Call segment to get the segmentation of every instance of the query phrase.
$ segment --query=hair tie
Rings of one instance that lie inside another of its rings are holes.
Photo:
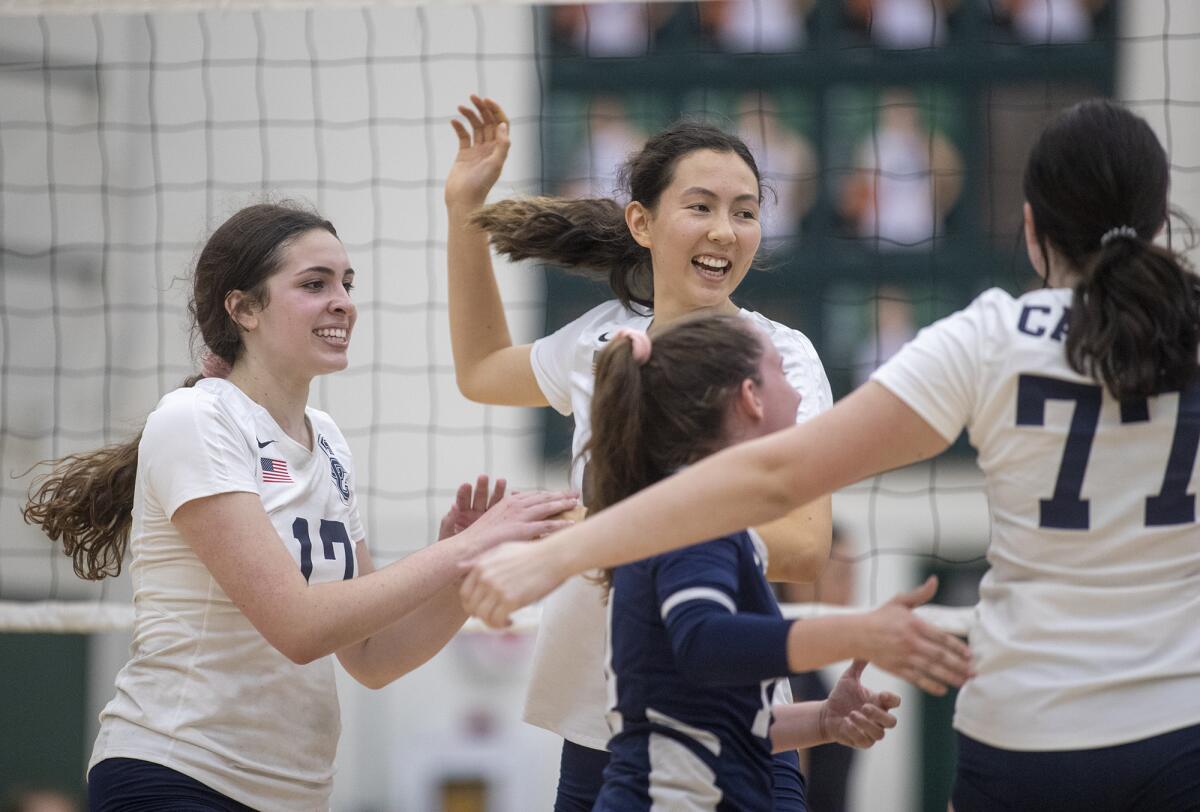
[[[232,371],[232,365],[211,351],[206,349],[201,358],[201,371],[203,376],[207,378],[227,378]]]
[[[629,338],[633,359],[640,365],[644,365],[649,360],[651,353],[651,340],[646,333],[623,327],[614,334],[614,339]]]
[[[1099,242],[1101,249],[1114,239],[1121,237],[1132,239],[1137,239],[1139,235],[1135,229],[1126,225],[1122,225],[1110,229],[1103,234]]]

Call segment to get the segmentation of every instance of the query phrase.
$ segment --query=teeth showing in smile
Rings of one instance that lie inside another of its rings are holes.
[[[320,337],[331,340],[336,343],[347,343],[348,331],[343,328],[321,328],[313,332]]]
[[[692,263],[702,274],[708,277],[716,279],[722,278],[729,270],[732,264],[730,260],[707,255],[703,255],[693,258]]]

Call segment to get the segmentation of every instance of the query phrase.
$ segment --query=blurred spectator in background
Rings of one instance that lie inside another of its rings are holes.
[[[809,140],[781,122],[776,102],[769,93],[754,91],[743,94],[738,100],[735,115],[735,132],[747,145],[757,158],[759,169],[765,182],[775,192],[774,197],[768,193],[767,202],[762,211],[762,230],[764,245],[770,247],[798,235],[802,219],[815,201],[818,175],[816,153]]]
[[[77,802],[70,796],[58,790],[42,788],[18,790],[6,796],[0,806],[0,812],[79,812],[80,808]]]
[[[876,293],[869,333],[860,346],[854,369],[854,386],[859,386],[866,382],[872,373],[915,336],[917,330],[911,301],[906,291],[902,288],[891,286],[881,286]]]
[[[814,6],[814,0],[712,0],[697,4],[697,11],[702,29],[717,48],[731,53],[780,52],[798,49],[804,46],[806,39],[805,19]]]
[[[958,0],[843,0],[845,15],[855,27],[868,32],[872,41],[880,47],[892,49],[908,49],[939,46],[946,41],[946,17],[956,8]]]
[[[880,250],[931,249],[931,239],[943,231],[944,217],[958,198],[962,184],[962,161],[956,148],[941,134],[928,128],[921,120],[918,103],[912,92],[904,88],[885,91],[880,100],[877,123],[856,149],[853,174],[843,185],[840,204],[843,216],[853,225],[859,237],[876,238]]]
[[[1094,14],[1104,6],[1106,0],[990,0],[995,18],[1010,25],[1015,35],[1020,41],[1028,43],[1066,43],[1086,41],[1092,37],[1092,22]]]
[[[855,756],[855,749],[839,744],[827,744],[801,751],[801,769],[806,779],[807,812],[845,812],[849,777]],[[852,606],[855,598],[856,563],[854,546],[835,523],[833,529],[830,559],[820,578],[813,584],[779,583],[775,585],[780,603],[820,603],[841,606]],[[824,700],[828,695],[831,683],[822,671],[811,671],[793,676],[790,680],[795,701]]]
[[[674,13],[676,3],[593,3],[553,6],[552,11],[552,29],[555,42],[572,50],[594,57],[624,57],[644,55],[651,51],[658,31]]]
[[[601,95],[593,98],[588,105],[587,129],[579,144],[577,154],[568,162],[560,194],[567,197],[611,197],[618,186],[617,172],[629,154],[641,147],[646,137],[636,129],[629,118],[624,102],[617,96]]]

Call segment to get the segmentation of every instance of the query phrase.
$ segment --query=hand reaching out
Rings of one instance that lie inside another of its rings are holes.
[[[444,194],[447,207],[473,211],[483,205],[487,195],[499,177],[510,147],[509,124],[507,116],[499,104],[493,100],[472,95],[470,99],[475,109],[461,104],[457,109],[470,125],[471,131],[458,119],[451,120],[451,124],[458,138],[459,148],[454,162],[447,177]]]
[[[896,595],[887,603],[867,615],[868,622],[863,656],[880,668],[910,682],[928,693],[939,696],[944,695],[948,686],[959,687],[973,675],[970,650],[962,640],[923,621],[913,613],[912,609],[929,601],[937,590],[937,578],[932,576],[917,589]]]
[[[463,483],[458,489],[455,501],[440,523],[438,539],[440,541],[455,535],[470,526],[487,511],[503,499],[507,485],[505,478],[497,478],[494,489],[489,497],[489,479],[487,475],[481,475],[477,478],[474,491],[469,483]]]
[[[889,712],[900,705],[900,697],[894,693],[869,691],[860,681],[864,669],[867,664],[865,660],[855,660],[841,676],[820,710],[820,729],[824,739],[857,748],[868,748],[884,737],[886,730],[896,726],[896,717]]]

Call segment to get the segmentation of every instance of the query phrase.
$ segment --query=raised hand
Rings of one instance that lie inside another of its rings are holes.
[[[570,491],[528,491],[506,495],[473,520],[472,524],[457,534],[456,540],[472,546],[471,556],[477,556],[504,542],[535,540],[572,525],[572,521],[556,517],[562,513],[575,507],[578,503],[578,495]]]
[[[443,540],[460,532],[472,524],[489,509],[503,499],[507,485],[506,480],[502,478],[496,480],[495,487],[489,496],[489,477],[481,474],[477,479],[473,492],[471,483],[463,483],[458,489],[455,501],[440,523],[438,541]]]
[[[896,717],[889,712],[900,705],[901,700],[898,695],[888,692],[872,692],[862,685],[861,676],[867,663],[863,660],[855,660],[841,676],[828,697],[822,705],[820,713],[820,728],[823,738],[848,746],[859,748],[868,748],[884,737],[886,730],[896,726]]]
[[[460,104],[457,109],[470,126],[470,130],[458,119],[451,120],[451,124],[458,138],[459,148],[454,162],[447,177],[444,194],[446,205],[450,208],[460,207],[472,211],[482,206],[488,193],[499,177],[510,147],[509,124],[507,116],[496,101],[472,95],[470,99],[475,108]]]
[[[911,610],[932,598],[937,588],[937,579],[932,575],[923,585],[909,592],[898,594],[890,601],[867,615],[868,622],[863,656],[880,668],[901,678],[934,695],[944,695],[949,686],[959,687],[973,675],[970,650],[962,640],[919,619]]]

